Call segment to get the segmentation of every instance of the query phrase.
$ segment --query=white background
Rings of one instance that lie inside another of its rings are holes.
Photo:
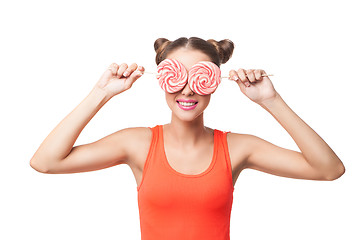
[[[143,65],[147,71],[156,71],[154,42],[158,38],[163,37],[174,40],[180,37],[197,37],[219,40],[230,38],[235,44],[234,56],[220,68],[226,77],[230,69],[246,68],[259,68],[275,75],[271,79],[276,89],[291,108],[328,143],[344,163],[347,172],[335,181],[315,181],[286,178],[248,169],[242,172],[235,186],[231,223],[231,239],[308,239],[359,239],[359,172],[359,75],[359,11],[355,1],[316,1],[312,0],[294,1],[160,1],[15,1],[0,2],[1,43],[0,48],[1,110],[0,223],[0,238],[9,240],[18,239],[66,239],[70,240],[85,239],[140,239],[136,183],[130,168],[126,164],[98,171],[72,174],[42,174],[30,168],[29,161],[41,143],[56,125],[84,99],[111,62]],[[152,126],[169,123],[171,114],[164,96],[153,75],[144,75],[127,91],[114,97],[98,112],[81,133],[75,145],[92,142],[123,128],[141,126]],[[285,148],[299,150],[293,140],[269,113],[243,95],[236,84],[225,79],[214,94],[204,114],[205,125],[220,130],[253,134]]]

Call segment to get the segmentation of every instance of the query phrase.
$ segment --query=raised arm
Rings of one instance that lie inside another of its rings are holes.
[[[30,162],[31,167],[40,172],[45,173],[67,173],[88,171],[100,169],[122,163],[127,160],[126,148],[121,145],[115,146],[116,143],[123,143],[128,135],[130,130],[122,130],[116,133],[110,135],[93,143],[77,146],[73,146],[81,132],[87,124],[106,102],[116,95],[129,89],[132,85],[142,74],[144,70],[143,68],[137,68],[135,63],[128,67],[126,63],[119,65],[113,63],[103,74],[86,98],[70,113],[54,128],[41,144],[31,159]],[[125,71],[129,72],[127,76],[123,75]]]
[[[273,161],[273,166],[280,166],[283,170],[288,169],[288,173],[293,172],[293,175],[297,178],[324,180],[334,180],[340,177],[345,172],[345,168],[342,162],[334,152],[322,138],[295,113],[284,101],[278,93],[275,98],[260,104],[265,109],[280,123],[293,139],[301,151],[301,153],[272,146],[260,140],[255,140],[258,144],[261,151],[256,151],[255,148],[249,159],[249,166],[260,167],[266,167],[268,164],[264,162],[264,155],[273,156],[273,159],[269,159],[269,161]]]
[[[286,177],[316,180],[335,180],[345,173],[345,168],[342,162],[334,152],[322,138],[296,114],[292,110],[275,90],[269,78],[260,76],[266,72],[260,69],[254,70],[249,70],[239,69],[239,72],[231,71],[232,77],[238,77],[237,83],[238,83],[242,92],[253,101],[257,103],[271,114],[289,134],[302,152],[299,152],[279,147],[260,138],[251,135],[237,136],[236,140],[238,144],[245,143],[247,151],[247,158],[245,162],[245,167],[263,171],[272,174]]]

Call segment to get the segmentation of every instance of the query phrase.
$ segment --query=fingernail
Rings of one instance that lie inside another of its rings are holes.
[[[126,71],[123,73],[124,78],[125,77],[127,77],[129,73]]]
[[[235,75],[231,78],[236,81],[238,80],[238,77]]]

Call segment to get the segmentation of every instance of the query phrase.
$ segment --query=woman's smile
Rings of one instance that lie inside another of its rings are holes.
[[[184,110],[191,110],[195,108],[196,108],[198,102],[191,102],[193,101],[189,102],[177,101],[177,103],[179,107],[180,108]]]
[[[197,105],[198,101],[197,101],[193,99],[177,99],[176,101],[178,105],[178,107],[184,110],[190,110],[194,109]]]

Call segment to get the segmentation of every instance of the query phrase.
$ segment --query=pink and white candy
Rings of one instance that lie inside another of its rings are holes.
[[[172,93],[179,91],[186,85],[187,81],[187,71],[185,67],[178,61],[174,59],[165,59],[158,65],[157,69],[158,73],[156,76],[159,82],[160,87],[165,91]]]
[[[201,61],[194,65],[189,71],[189,83],[190,87],[192,90],[200,95],[206,95],[210,94],[214,92],[221,81],[221,71],[219,67],[215,64],[213,62],[205,61]]]

